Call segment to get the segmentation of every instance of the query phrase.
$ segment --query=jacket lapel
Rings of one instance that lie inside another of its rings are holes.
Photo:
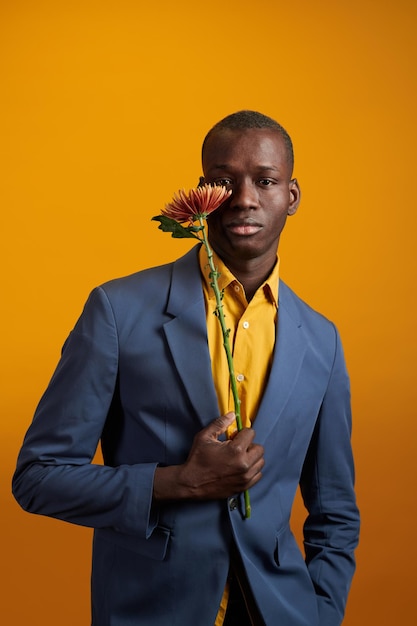
[[[171,289],[166,311],[174,318],[163,325],[170,351],[176,367],[191,402],[203,427],[220,414],[212,375],[207,336],[205,306],[197,254],[198,254],[198,245],[173,264],[173,269]]]
[[[281,417],[282,413],[290,398],[302,366],[307,346],[301,323],[295,307],[291,306],[288,289],[281,281],[279,293],[279,303],[277,327],[277,336],[270,376],[258,411],[255,424],[256,439],[260,444],[266,441],[270,432],[275,426]]]

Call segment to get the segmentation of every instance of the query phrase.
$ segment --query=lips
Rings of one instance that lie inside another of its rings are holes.
[[[236,235],[243,236],[250,236],[255,234],[261,230],[262,226],[256,222],[249,220],[251,221],[234,221],[230,223],[226,226],[228,231]]]

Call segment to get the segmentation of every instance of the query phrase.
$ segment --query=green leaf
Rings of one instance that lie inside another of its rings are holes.
[[[184,227],[180,223],[173,219],[163,215],[151,217],[152,221],[159,221],[160,225],[157,227],[164,232],[170,232],[173,238],[194,238],[200,241],[199,237],[192,233],[200,231],[201,227],[192,226]]]

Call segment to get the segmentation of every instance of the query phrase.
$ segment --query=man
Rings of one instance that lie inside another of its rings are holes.
[[[198,246],[176,262],[108,283],[93,291],[64,348],[61,361],[39,406],[20,453],[14,481],[14,494],[24,509],[95,528],[92,579],[93,626],[157,625],[162,626],[265,625],[270,626],[337,626],[342,620],[354,565],[353,551],[357,544],[359,521],[353,487],[349,384],[338,334],[333,325],[301,301],[279,278],[278,243],[288,215],[295,214],[301,197],[297,180],[292,177],[293,160],[291,140],[284,129],[273,120],[256,112],[242,111],[223,119],[208,134],[203,145],[204,182],[226,186],[232,194],[209,218],[209,237],[219,271],[246,429],[234,434],[227,371],[209,286],[204,249]],[[291,507],[299,483],[308,513],[304,528],[305,561],[289,528]],[[253,514],[246,520],[243,509],[242,492],[249,489]],[[90,464],[100,438],[105,466]]]

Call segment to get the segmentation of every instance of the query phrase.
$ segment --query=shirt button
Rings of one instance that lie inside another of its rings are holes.
[[[237,381],[239,382],[243,382],[245,377],[244,376],[243,374],[238,374],[236,377]]]
[[[229,508],[231,511],[236,510],[238,506],[238,502],[236,497],[233,497],[229,498]]]
[[[240,291],[240,289],[239,285],[236,284],[234,287],[235,291],[238,292]]]
[[[244,329],[250,328],[249,327],[250,325],[248,321],[244,321],[243,324],[242,323]]]

